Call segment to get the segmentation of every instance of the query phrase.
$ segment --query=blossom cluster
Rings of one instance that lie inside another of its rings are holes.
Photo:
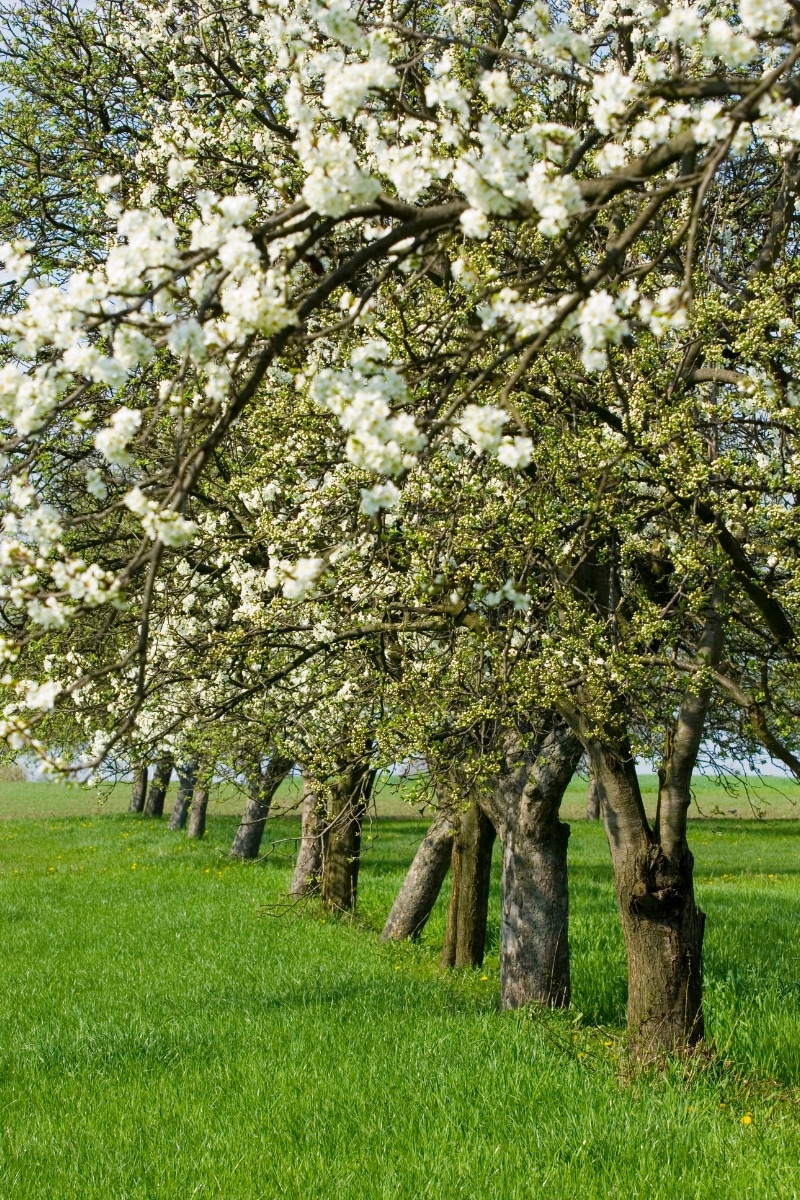
[[[707,197],[725,208],[718,179],[736,191],[736,162],[750,155],[753,178],[776,179],[775,157],[790,163],[800,141],[791,10],[784,0],[619,9],[525,3],[510,13],[502,53],[486,53],[486,14],[471,5],[430,5],[422,25],[388,21],[383,9],[335,0],[258,0],[204,16],[204,38],[235,43],[230,79],[210,67],[191,4],[140,0],[123,17],[111,41],[146,92],[149,62],[162,72],[137,112],[137,147],[128,164],[105,163],[81,204],[98,218],[91,234],[70,247],[77,269],[55,270],[28,238],[12,238],[0,251],[11,289],[1,320],[0,415],[4,437],[2,596],[39,631],[61,631],[77,613],[122,600],[157,543],[222,580],[216,590],[187,584],[170,612],[169,588],[153,586],[153,635],[165,656],[178,639],[267,619],[265,613],[322,602],[335,575],[351,608],[369,595],[388,605],[400,588],[390,571],[364,566],[387,531],[422,533],[435,505],[429,478],[476,479],[498,503],[534,475],[551,430],[531,400],[571,385],[583,397],[587,376],[625,367],[638,383],[624,418],[650,438],[641,382],[671,362],[670,394],[691,379],[678,348],[699,292],[710,307],[700,329],[716,329],[726,222],[708,219]],[[783,311],[762,324],[758,346],[744,335],[724,353],[742,357],[740,402],[792,409],[793,338]],[[528,612],[530,595],[515,566],[497,563],[487,577],[508,582],[483,594],[481,608]],[[431,550],[425,596],[468,596],[457,555]],[[730,383],[716,336],[693,383]],[[618,427],[593,438],[588,469],[604,469],[621,439]],[[49,711],[61,692],[25,679],[28,708]],[[259,454],[279,477],[238,478]],[[781,338],[782,376],[765,348]],[[760,215],[741,254],[768,229]],[[230,546],[251,537],[248,561]],[[128,679],[118,705],[131,702]]]

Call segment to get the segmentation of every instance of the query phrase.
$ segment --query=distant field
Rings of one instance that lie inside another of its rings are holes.
[[[700,777],[695,784],[695,801],[689,813],[693,819],[734,817],[743,818],[800,818],[800,784],[778,777],[730,779],[724,788],[713,780]],[[0,783],[0,819],[11,817],[62,817],[125,813],[131,796],[128,783],[90,789],[77,785],[52,783]],[[375,800],[377,815],[397,819],[418,817],[426,802],[426,794],[417,782],[386,776],[377,786]],[[212,795],[212,810],[220,815],[232,816],[241,811],[245,802],[244,794],[231,785],[215,789]],[[572,821],[585,816],[586,781],[576,777],[568,789],[562,808],[564,819]],[[297,813],[301,795],[301,780],[297,778],[283,783],[274,802],[277,815]],[[646,806],[652,816],[655,810],[657,779],[654,775],[641,775],[641,782]],[[165,810],[169,812],[177,789],[174,783],[169,790]]]
[[[753,777],[729,778],[723,786],[711,778],[697,777],[694,783],[694,799],[689,812],[690,819],[724,818],[729,817],[767,819],[784,818],[800,819],[800,784],[778,776]],[[586,782],[576,778],[569,786],[562,808],[562,815],[569,821],[585,815]],[[645,805],[650,816],[655,814],[658,782],[657,776],[641,774],[640,779]]]

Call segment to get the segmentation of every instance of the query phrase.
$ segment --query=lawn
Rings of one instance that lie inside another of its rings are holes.
[[[624,960],[602,831],[596,823],[575,822],[570,845],[574,1006],[568,1014],[500,1013],[497,1008],[498,887],[495,879],[486,969],[443,977],[436,967],[445,918],[441,899],[420,945],[381,946],[377,935],[426,822],[383,817],[366,849],[357,921],[327,920],[314,905],[288,909],[282,901],[291,869],[297,818],[283,817],[270,824],[266,858],[258,865],[231,863],[227,854],[237,818],[214,807],[205,840],[195,844],[157,823],[113,813],[37,819],[9,815],[9,796],[0,797],[0,979],[0,1197],[4,1200],[148,1200],[312,1198],[349,1200],[558,1199],[685,1200],[800,1196],[800,895],[799,822],[706,818],[691,827],[700,899],[708,914],[706,972],[713,1052],[660,1075],[631,1073],[623,1050]],[[57,811],[63,788],[35,796],[34,811]]]

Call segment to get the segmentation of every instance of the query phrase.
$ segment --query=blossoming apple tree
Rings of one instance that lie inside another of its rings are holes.
[[[6,209],[4,363],[0,376],[5,519],[2,549],[6,739],[47,752],[42,732],[57,714],[83,710],[98,761],[137,725],[174,726],[212,678],[206,714],[235,708],[358,640],[397,658],[456,636],[482,645],[514,711],[561,712],[589,750],[601,781],[635,991],[633,1028],[647,1048],[691,1042],[702,1030],[698,988],[702,922],[693,900],[685,821],[689,783],[716,694],[720,730],[744,716],[743,738],[765,742],[793,768],[796,617],[797,272],[792,260],[798,149],[798,16],[784,0],[741,0],[740,4],[603,6],[322,4],[104,5],[80,17],[84,30],[104,21],[106,64],[86,107],[95,173],[86,178],[65,144],[57,167],[70,189],[39,189],[37,207]],[[660,820],[650,828],[634,781],[633,752],[666,728]],[[18,65],[59,9],[46,4],[10,38],[9,113],[22,86]],[[190,643],[196,659],[189,669],[176,656]]]

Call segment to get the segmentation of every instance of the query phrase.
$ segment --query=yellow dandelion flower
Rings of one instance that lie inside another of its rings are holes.
[[[750,1113],[746,1113],[741,1119],[741,1123],[745,1125],[750,1125],[752,1122],[752,1117]]]

